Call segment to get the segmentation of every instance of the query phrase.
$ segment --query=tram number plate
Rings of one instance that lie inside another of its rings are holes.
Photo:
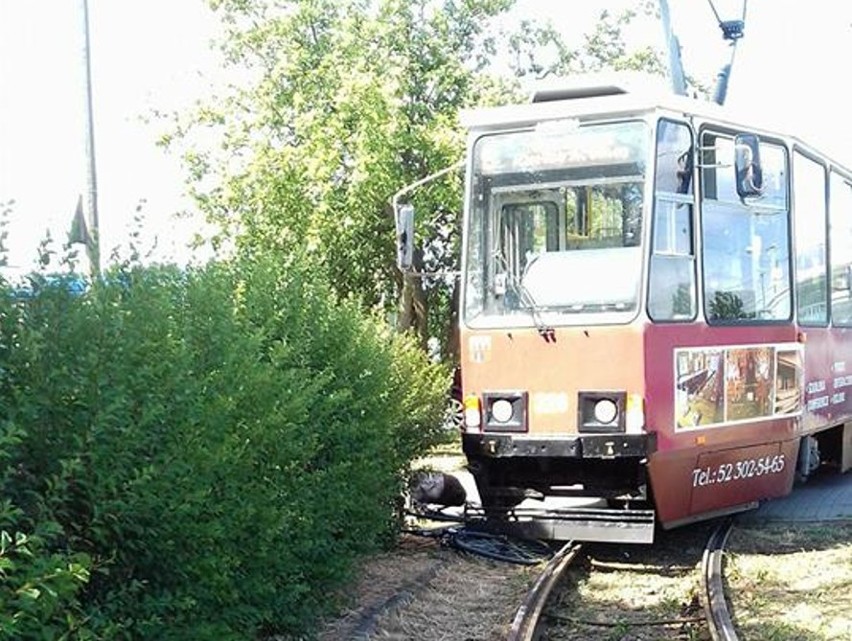
[[[692,477],[693,487],[701,487],[767,476],[781,473],[785,469],[786,461],[785,454],[770,455],[730,462],[725,462],[714,465],[692,469]]]

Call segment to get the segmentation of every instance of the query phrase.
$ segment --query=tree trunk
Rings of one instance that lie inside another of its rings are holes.
[[[422,284],[423,254],[421,248],[415,248],[413,259],[413,272],[403,273],[403,281],[402,292],[398,322],[398,329],[402,332],[412,330],[416,331],[423,349],[427,350],[428,330],[427,320],[428,316],[428,304]]]
[[[460,276],[453,281],[449,318],[447,330],[444,355],[447,362],[456,365],[460,362],[460,347],[459,324],[460,312],[459,308],[460,296]]]

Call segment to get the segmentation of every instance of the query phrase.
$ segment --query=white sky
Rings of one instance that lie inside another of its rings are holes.
[[[140,120],[155,108],[165,111],[187,109],[196,97],[204,95],[208,82],[198,73],[212,74],[215,58],[207,46],[216,26],[212,14],[201,0],[89,0],[99,212],[103,259],[106,263],[113,248],[127,243],[138,203],[145,198],[141,213],[146,217],[142,250],[150,249],[157,237],[157,255],[166,259],[180,252],[190,233],[171,219],[171,214],[191,206],[184,194],[183,178],[178,160],[154,146],[163,125],[146,125]],[[37,245],[49,227],[55,239],[65,241],[78,196],[86,190],[83,72],[81,0],[0,0],[0,204],[14,198],[8,241],[10,264],[28,266],[35,257]]]
[[[183,176],[178,161],[153,145],[162,128],[145,124],[139,119],[155,108],[166,111],[187,109],[220,72],[208,47],[217,22],[202,0],[89,0],[100,222],[104,260],[115,245],[126,244],[137,204],[146,198],[144,239],[148,245],[157,237],[157,257],[179,259],[190,229],[170,218],[174,212],[192,207],[184,197]],[[37,242],[49,227],[56,239],[65,239],[78,194],[85,190],[85,177],[80,0],[0,0],[0,203],[15,198],[9,229],[10,263],[26,266],[35,258]],[[852,3],[829,0],[750,0],[744,39],[740,42],[728,95],[728,104],[788,122],[805,139],[826,147],[840,160],[852,163],[852,137],[844,84],[846,63],[852,58]],[[680,38],[686,70],[710,83],[729,54],[707,0],[669,0],[674,28]],[[633,4],[632,0],[519,0],[521,14],[549,18],[574,37],[591,29],[602,7],[617,11]],[[629,35],[637,41],[662,47],[662,28],[656,24],[639,24]],[[723,19],[740,18],[743,0],[714,0]]]

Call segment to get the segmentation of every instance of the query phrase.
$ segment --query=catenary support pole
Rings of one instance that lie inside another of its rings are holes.
[[[93,108],[91,70],[91,54],[89,24],[88,0],[80,0],[80,7],[83,35],[83,70],[85,109],[84,119],[85,139],[86,169],[85,215],[88,227],[90,240],[87,244],[87,251],[92,277],[97,278],[100,274],[100,243],[97,182],[95,153]]]

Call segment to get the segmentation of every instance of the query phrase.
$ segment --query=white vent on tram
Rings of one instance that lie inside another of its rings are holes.
[[[616,73],[586,74],[557,79],[540,84],[532,91],[531,102],[536,103],[591,98],[599,98],[629,94],[657,94],[661,93],[671,94],[661,78],[638,72],[621,72]]]

